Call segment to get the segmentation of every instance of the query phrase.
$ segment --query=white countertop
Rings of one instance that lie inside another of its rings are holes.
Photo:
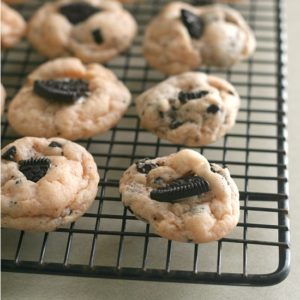
[[[299,119],[300,105],[299,97],[300,93],[300,20],[300,1],[294,0],[287,0],[289,46],[288,55],[289,61],[288,70],[289,114],[289,178],[292,257],[290,274],[285,281],[277,285],[269,287],[251,287],[217,286],[210,285],[149,282],[137,281],[116,280],[75,277],[38,275],[10,273],[2,273],[2,295],[4,300],[49,299],[54,300],[65,299],[115,299],[146,299],[204,299],[208,300],[213,299],[274,299],[287,300],[300,299],[300,286],[299,282],[300,274],[300,201],[299,197],[300,193],[299,175],[300,159],[300,140],[299,129],[300,123]]]

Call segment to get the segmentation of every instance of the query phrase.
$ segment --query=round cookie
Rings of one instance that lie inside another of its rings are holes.
[[[143,45],[143,49],[145,58],[150,65],[155,68],[166,74],[178,74],[204,65],[222,67],[222,68],[229,67],[240,60],[248,58],[254,51],[256,42],[253,33],[239,12],[226,6],[215,5],[199,6],[192,6],[186,3],[180,2],[174,2],[164,7],[158,16],[154,18],[146,28]]]
[[[3,113],[5,105],[6,93],[4,88],[1,82],[0,86],[1,94],[0,98],[1,102],[1,114]]]
[[[232,179],[227,168],[222,168],[215,164],[209,164],[205,157],[193,150],[186,149],[168,156],[152,159],[144,159],[129,167],[122,176],[119,189],[122,196],[122,202],[127,207],[140,219],[151,224],[158,235],[168,239],[185,242],[202,243],[220,239],[231,231],[237,225],[239,218],[239,194],[236,184]]]
[[[11,126],[20,134],[26,136],[51,137],[58,136],[73,140],[81,138],[87,138],[99,133],[103,133],[116,125],[119,120],[126,111],[131,99],[130,93],[126,87],[117,78],[111,71],[98,64],[83,65],[78,58],[59,58],[45,63],[44,63],[29,75],[25,84],[13,99],[8,110],[8,119]]]
[[[23,18],[18,12],[11,8],[7,5],[5,3],[1,2],[0,9],[1,7],[1,46],[4,48],[10,48],[15,46],[20,40],[25,33],[26,27],[26,23]]]
[[[33,231],[51,231],[56,229],[57,227],[74,221],[84,214],[96,197],[99,179],[97,168],[92,156],[81,146],[75,143],[59,138],[46,139],[42,138],[25,137],[17,140],[3,148],[1,152],[1,166],[2,170],[1,185],[1,221],[2,227]]]
[[[136,108],[140,118],[141,126],[157,135],[159,137],[170,141],[177,144],[182,144],[190,146],[203,146],[214,142],[228,132],[235,123],[240,103],[240,99],[234,87],[226,81],[217,77],[198,72],[189,72],[173,76],[153,87],[136,98]]]
[[[28,39],[37,50],[44,55],[51,58],[62,56],[68,56],[72,55],[78,57],[84,62],[107,62],[130,46],[137,30],[137,26],[135,21],[131,15],[117,2],[112,0],[62,0],[54,2],[46,3],[36,12],[30,21],[28,27]]]

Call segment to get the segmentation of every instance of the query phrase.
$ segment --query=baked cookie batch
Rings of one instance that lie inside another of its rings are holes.
[[[137,24],[133,16],[114,0],[60,0],[47,2],[40,7],[26,24],[22,16],[5,4],[1,2],[1,41],[4,48],[14,47],[25,34],[34,49],[51,60],[39,66],[29,74],[25,83],[9,104],[7,112],[8,121],[14,130],[24,137],[5,146],[1,151],[1,204],[2,226],[31,231],[51,231],[62,225],[73,222],[86,212],[96,197],[99,180],[97,166],[91,154],[81,146],[73,141],[103,133],[115,126],[123,116],[131,102],[131,92],[110,70],[99,64],[109,61],[130,47],[137,32]],[[144,56],[149,65],[166,74],[173,75],[139,95],[135,100],[136,110],[143,128],[172,143],[193,147],[198,147],[213,143],[222,137],[234,126],[240,103],[238,92],[230,83],[221,78],[192,70],[203,65],[226,68],[250,56],[255,50],[255,36],[241,15],[233,9],[219,5],[194,6],[181,2],[174,2],[165,6],[159,14],[151,20],[146,28],[143,43]],[[185,242],[202,243],[220,239],[234,229],[239,219],[239,191],[228,170],[208,161],[195,150],[185,149],[168,156],[151,159],[147,158],[137,161],[125,171],[120,180],[119,190],[123,204],[139,219],[151,224],[157,234],[165,238]],[[1,84],[1,104],[2,112],[6,93]],[[5,2],[12,3],[26,2],[18,0]]]

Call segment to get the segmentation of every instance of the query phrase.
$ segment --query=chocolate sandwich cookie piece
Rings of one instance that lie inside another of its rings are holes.
[[[198,15],[194,14],[188,10],[184,9],[182,9],[181,12],[181,19],[183,23],[187,29],[189,33],[192,38],[199,39],[201,36],[204,30],[204,24],[202,20]]]
[[[67,18],[71,23],[75,25],[84,21],[85,21],[93,15],[99,12],[100,12],[100,8],[97,7],[92,5],[88,2],[82,1],[74,1],[76,2],[64,4],[60,6],[59,7],[59,12]]]
[[[21,39],[24,35],[26,30],[26,23],[22,16],[15,10],[7,5],[2,1],[0,6],[1,14],[1,47],[4,48],[11,48],[15,46]]]
[[[189,176],[181,178],[175,180],[170,183],[165,187],[160,188],[152,190],[150,194],[150,198],[156,200],[163,202],[175,202],[181,199],[187,198],[188,197],[200,195],[209,191],[209,186],[207,182],[201,177],[197,176]]]
[[[165,238],[185,242],[202,243],[220,239],[233,230],[239,220],[239,193],[236,185],[230,176],[229,170],[208,162],[202,155],[195,151],[186,149],[170,155],[153,159],[146,159],[146,163],[156,167],[143,173],[139,172],[135,164],[129,167],[124,173],[120,180],[119,188],[123,204],[139,219],[149,223],[157,234]]]
[[[179,74],[196,68],[204,65],[225,68],[229,67],[241,60],[248,58],[254,52],[256,41],[252,31],[238,11],[228,7],[217,5],[211,5],[193,6],[187,3],[181,2],[174,2],[165,6],[160,12],[158,16],[154,17],[145,30],[145,35],[143,45],[143,50],[145,58],[150,65],[155,68],[166,74]]]
[[[50,58],[66,56],[76,56],[86,63],[94,62],[103,63],[110,60],[130,47],[137,30],[137,25],[131,14],[124,9],[121,4],[113,0],[60,0],[46,3],[38,9],[29,22],[28,34],[28,38],[34,48],[42,54]]]
[[[188,72],[175,76],[171,77],[146,91],[137,97],[136,102],[136,108],[141,121],[140,122],[141,126],[157,135],[159,137],[170,141],[177,144],[182,144],[190,146],[203,146],[214,142],[225,135],[234,125],[240,102],[240,98],[232,85],[223,79],[213,76],[198,72]]]
[[[35,231],[51,231],[64,224],[75,221],[89,208],[96,196],[99,179],[97,168],[92,156],[81,146],[67,140],[59,138],[51,139],[27,137],[17,140],[3,148],[1,152],[1,167],[2,171],[1,192],[1,226],[15,229]],[[52,144],[60,144],[60,147],[48,147]],[[8,158],[12,155],[12,159],[7,159],[8,152],[10,154]]]
[[[79,79],[63,78],[65,79],[39,80],[34,81],[34,92],[45,99],[52,101],[57,101],[69,103],[73,103],[81,97],[83,96],[87,96],[89,92],[88,85],[86,81]]]
[[[32,158],[25,160],[21,160],[18,162],[19,166],[19,170],[26,176],[27,180],[29,180],[35,182],[39,181],[41,178],[45,176],[47,172],[50,167],[51,162],[50,159],[44,157],[40,157],[38,158]]]
[[[73,140],[81,138],[87,138],[99,133],[103,133],[116,125],[127,109],[131,99],[131,95],[127,88],[122,84],[112,72],[98,64],[94,64],[84,65],[78,58],[61,58],[44,63],[29,75],[26,83],[12,100],[8,112],[8,119],[10,124],[16,131],[25,136],[52,137],[58,136]]]

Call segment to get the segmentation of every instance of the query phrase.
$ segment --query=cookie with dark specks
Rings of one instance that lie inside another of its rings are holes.
[[[97,167],[92,156],[81,146],[75,143],[59,138],[54,138],[50,139],[40,138],[25,137],[14,142],[4,147],[1,151],[1,225],[4,227],[33,231],[51,231],[60,226],[74,221],[84,214],[96,197],[99,179]]]
[[[143,45],[143,50],[145,58],[150,65],[155,68],[166,74],[177,74],[194,69],[203,65],[227,68],[241,60],[248,58],[254,52],[256,44],[254,34],[239,12],[231,8],[225,6],[219,5],[193,6],[187,3],[179,2],[174,2],[167,5],[161,10],[160,14],[153,19],[146,28]]]
[[[238,93],[232,85],[223,79],[213,76],[198,72],[188,72],[179,75],[173,76],[146,91],[136,98],[136,108],[141,121],[141,126],[157,135],[159,137],[170,141],[177,144],[181,144],[191,146],[203,146],[214,142],[226,134],[231,129],[235,122],[240,103],[240,99]]]
[[[9,106],[8,113],[8,119],[11,126],[20,134],[26,136],[51,137],[58,136],[72,140],[90,137],[99,133],[103,133],[116,125],[127,109],[131,100],[131,95],[128,89],[117,78],[111,71],[98,64],[91,64],[85,65],[77,58],[59,58],[52,61],[48,61],[40,66],[29,75],[25,84],[13,99]]]
[[[62,56],[75,56],[79,58],[84,62],[97,62],[102,63],[110,60],[121,52],[130,47],[137,30],[137,25],[131,14],[124,9],[120,3],[112,0],[60,0],[46,3],[35,13],[29,22],[28,29],[28,38],[32,45],[36,49],[42,54],[50,58]]]
[[[128,208],[139,219],[151,224],[157,234],[165,238],[178,241],[199,243],[208,242],[220,239],[233,230],[239,221],[239,194],[237,186],[231,177],[228,169],[208,162],[204,156],[193,150],[186,149],[168,156],[152,159],[147,159],[132,165],[125,171],[121,179],[119,188],[124,206]],[[144,167],[147,172],[143,172],[136,167],[141,164],[153,166],[149,168]]]

